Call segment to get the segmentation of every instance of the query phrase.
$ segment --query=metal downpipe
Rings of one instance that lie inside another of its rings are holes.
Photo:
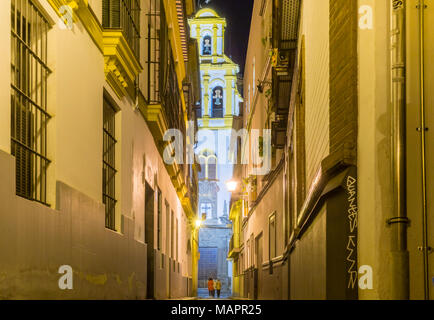
[[[409,253],[407,249],[407,229],[409,221],[407,217],[406,186],[406,6],[405,1],[391,0],[391,19],[391,78],[392,112],[392,123],[393,139],[392,144],[393,166],[393,188],[395,198],[394,217],[386,222],[393,228],[391,254],[392,294],[391,298],[397,300],[405,300],[409,299]]]

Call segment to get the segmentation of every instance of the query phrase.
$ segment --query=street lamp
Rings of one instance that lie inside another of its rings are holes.
[[[226,182],[226,186],[229,192],[233,192],[237,189],[238,183],[238,182],[234,180],[231,180]]]
[[[202,220],[200,219],[196,219],[195,225],[196,223],[196,228],[200,228],[202,223]]]
[[[203,221],[207,220],[206,219],[206,213],[203,213],[201,218],[197,218],[195,221],[195,225],[198,230],[202,225]]]

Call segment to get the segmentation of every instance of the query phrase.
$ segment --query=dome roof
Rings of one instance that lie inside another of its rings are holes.
[[[204,9],[199,10],[195,16],[195,18],[206,18],[210,17],[211,18],[220,18],[220,17],[213,9],[207,8],[202,8]]]

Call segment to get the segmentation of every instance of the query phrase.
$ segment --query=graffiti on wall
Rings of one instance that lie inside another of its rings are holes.
[[[351,175],[348,175],[346,181],[346,188],[348,205],[347,212],[348,233],[347,248],[346,246],[347,254],[347,278],[348,276],[347,285],[347,289],[356,289],[357,287],[358,276],[357,265],[357,218],[358,214],[357,199],[357,178]]]

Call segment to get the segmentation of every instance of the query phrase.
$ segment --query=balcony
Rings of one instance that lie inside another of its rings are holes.
[[[239,234],[236,233],[232,235],[232,236],[229,243],[229,249],[228,258],[231,259],[237,257],[240,252],[239,241]]]

